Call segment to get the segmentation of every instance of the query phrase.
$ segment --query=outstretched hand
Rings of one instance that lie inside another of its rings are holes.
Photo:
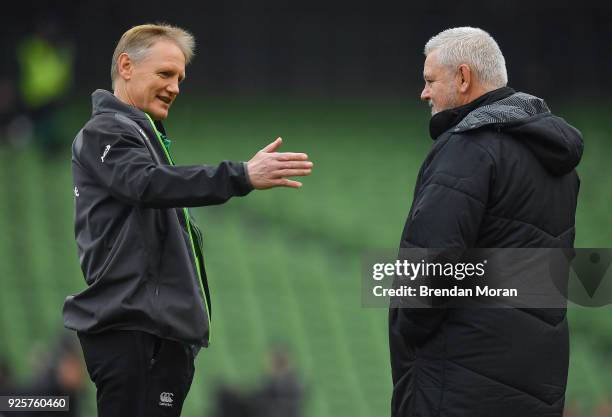
[[[287,177],[306,176],[311,174],[313,164],[305,153],[275,152],[282,145],[282,138],[279,137],[274,141],[255,154],[251,160],[247,163],[249,179],[255,189],[266,189],[276,187],[287,187],[298,188],[302,186],[301,182],[288,179]]]

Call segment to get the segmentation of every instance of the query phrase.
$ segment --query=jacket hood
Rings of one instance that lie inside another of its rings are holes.
[[[554,175],[564,175],[572,171],[579,164],[583,151],[583,139],[580,131],[569,124],[563,119],[552,114],[543,99],[523,93],[518,92],[508,97],[488,105],[480,107],[470,112],[451,132],[461,132],[486,127],[491,127],[510,134],[524,143],[533,153],[544,167]]]

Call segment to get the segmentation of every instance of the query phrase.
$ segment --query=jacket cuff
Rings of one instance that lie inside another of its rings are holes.
[[[246,187],[248,188],[248,191],[252,191],[254,188],[250,180],[249,174],[248,171],[248,163],[246,162],[242,162]]]

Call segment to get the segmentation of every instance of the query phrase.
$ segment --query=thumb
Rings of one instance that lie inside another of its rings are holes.
[[[282,142],[282,138],[280,137],[279,136],[276,140],[269,144],[260,151],[268,153],[274,152],[281,146]]]

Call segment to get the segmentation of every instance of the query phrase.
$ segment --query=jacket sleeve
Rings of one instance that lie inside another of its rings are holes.
[[[199,165],[179,166],[159,165],[154,162],[148,149],[139,137],[134,136],[115,123],[110,121],[101,127],[86,126],[73,144],[73,154],[76,162],[83,166],[94,178],[116,198],[130,204],[153,208],[189,207],[221,204],[233,196],[242,196],[248,194],[252,189],[244,163],[225,161],[217,166]]]
[[[492,158],[486,150],[470,138],[456,135],[450,138],[434,156],[423,172],[419,194],[415,195],[410,217],[407,221],[402,238],[401,247],[405,249],[414,248],[428,248],[428,261],[437,262],[442,256],[443,262],[458,262],[465,248],[473,248],[477,243],[480,227],[489,199],[490,185],[495,176],[495,166]],[[406,333],[416,345],[422,344],[430,335],[438,329],[447,312],[445,308],[402,308],[397,319]],[[458,249],[453,251],[442,251],[449,248]]]

